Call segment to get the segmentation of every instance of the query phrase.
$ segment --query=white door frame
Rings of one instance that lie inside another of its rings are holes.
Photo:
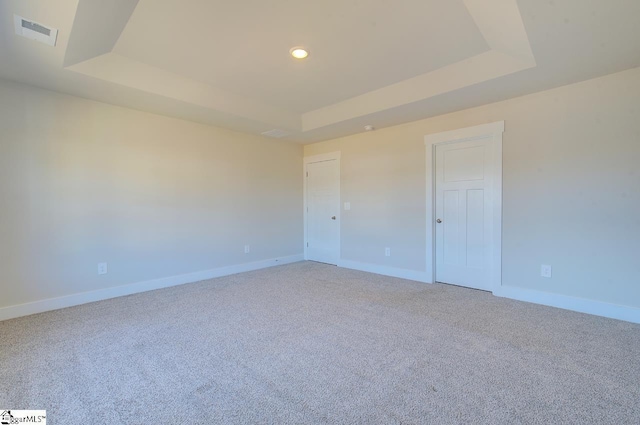
[[[337,160],[338,172],[338,178],[340,181],[341,170],[340,165],[341,151],[303,157],[303,179],[304,183],[303,188],[303,212],[304,234],[304,259],[308,261],[307,248],[308,243],[307,234],[307,217],[308,213],[307,196],[307,164],[333,160]],[[339,184],[338,189],[339,207],[337,212],[338,228],[338,250],[337,255],[338,263],[341,259],[341,188]]]
[[[490,283],[492,292],[498,292],[502,283],[502,263],[501,259],[502,237],[502,149],[504,126],[504,121],[491,123],[428,135],[424,137],[426,148],[426,230],[426,275],[431,277],[431,283],[436,282],[435,271],[435,194],[435,151],[436,145],[491,138],[494,168],[493,183],[493,231],[492,262],[490,276]]]

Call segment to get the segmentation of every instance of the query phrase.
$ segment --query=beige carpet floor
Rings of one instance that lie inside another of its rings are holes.
[[[181,286],[0,322],[0,408],[47,409],[49,424],[406,424],[640,424],[640,325],[493,297],[487,293],[446,285],[428,285],[308,262],[304,262]]]

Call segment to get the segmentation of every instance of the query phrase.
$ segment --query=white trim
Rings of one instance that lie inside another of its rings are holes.
[[[589,314],[636,323],[640,323],[640,309],[636,308],[569,296],[508,286],[502,286],[498,290],[493,292],[496,296],[543,305]]]
[[[332,152],[328,153],[309,156],[303,158],[304,165],[311,163],[333,160],[340,160],[341,156],[341,151]]]
[[[374,264],[345,260],[340,260],[337,267],[339,267],[373,273],[381,275],[394,277],[426,283],[430,283],[430,276],[423,271],[419,271],[385,266]]]
[[[308,164],[327,161],[336,160],[338,167],[338,177],[339,181],[338,190],[338,195],[339,203],[336,216],[338,221],[338,241],[339,239],[337,257],[339,262],[341,257],[341,228],[342,224],[341,217],[342,204],[341,193],[341,152],[339,151],[309,156],[303,158],[303,227],[304,225],[303,236],[304,260],[308,260],[307,249],[307,197],[307,168]]]
[[[434,153],[436,145],[440,144],[461,142],[475,139],[492,138],[494,159],[493,198],[494,221],[493,226],[493,260],[491,278],[492,291],[498,290],[502,283],[502,250],[502,150],[504,126],[504,121],[497,122],[432,134],[425,136],[426,156],[426,164],[427,168],[426,179],[426,274],[430,283],[435,282],[435,224],[434,220],[435,206],[435,157]]]
[[[88,303],[164,288],[216,278],[280,265],[303,261],[303,254],[275,258],[254,262],[229,266],[203,271],[157,279],[140,282],[88,292],[79,293],[55,298],[46,299],[28,303],[0,308],[0,321]]]

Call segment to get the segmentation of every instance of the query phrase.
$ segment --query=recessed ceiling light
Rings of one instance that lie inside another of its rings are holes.
[[[290,53],[294,58],[298,59],[302,59],[306,58],[309,54],[308,51],[303,48],[299,47],[295,47],[290,50]]]

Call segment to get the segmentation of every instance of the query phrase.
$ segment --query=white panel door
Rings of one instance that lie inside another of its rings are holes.
[[[340,186],[339,163],[336,159],[319,162],[309,163],[306,170],[307,198],[307,259],[320,262],[336,265],[339,258],[339,210],[340,206],[339,191]]]
[[[437,145],[435,155],[435,186],[436,200],[435,204],[436,272],[436,281],[486,290],[491,290],[490,284],[492,257],[492,234],[493,218],[492,203],[493,171],[491,138],[478,140]]]

